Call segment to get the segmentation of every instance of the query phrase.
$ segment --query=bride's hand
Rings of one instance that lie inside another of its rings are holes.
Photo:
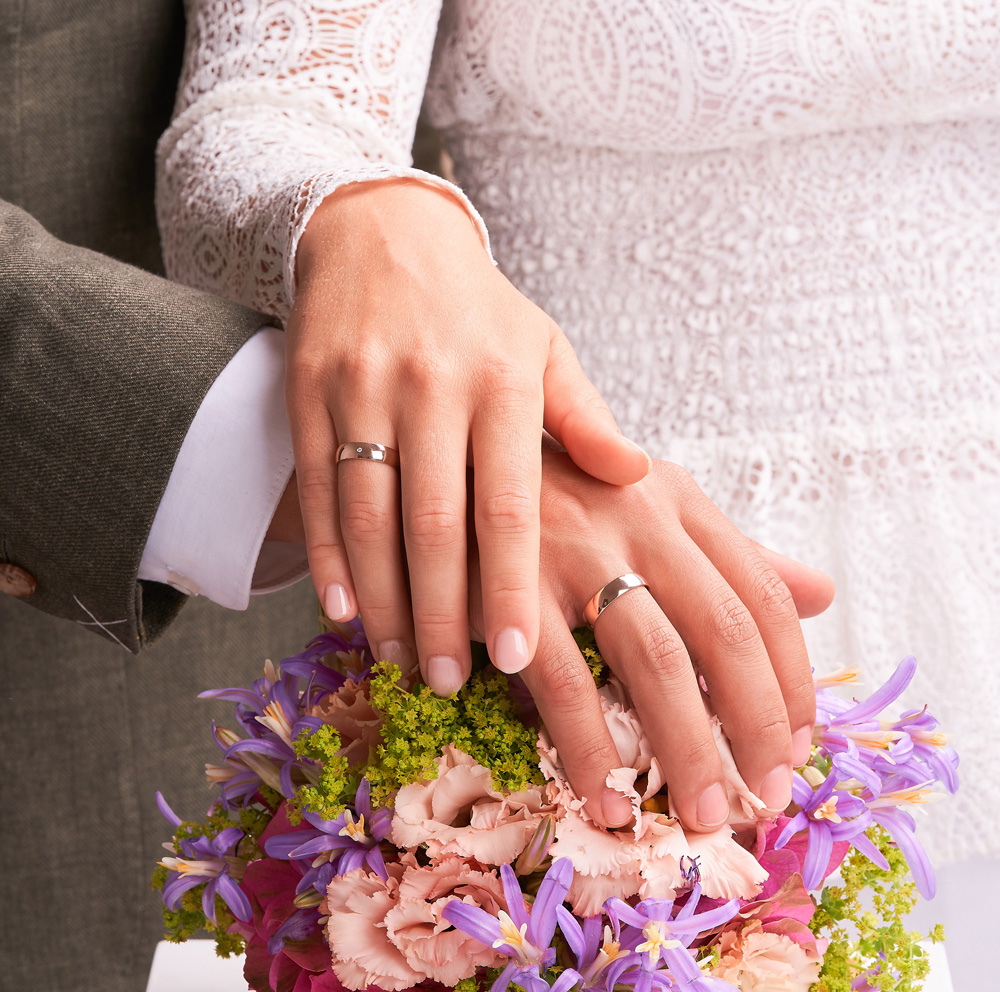
[[[416,651],[424,678],[436,691],[448,693],[462,685],[470,670],[466,561],[466,464],[475,463],[475,531],[481,556],[486,642],[497,664],[510,673],[526,666],[535,652],[539,626],[538,591],[540,444],[543,427],[560,440],[581,470],[618,486],[638,481],[649,471],[649,457],[619,434],[613,417],[583,373],[566,338],[548,317],[519,293],[492,264],[466,211],[453,197],[419,181],[393,180],[350,185],[327,199],[308,222],[297,255],[298,292],[287,328],[288,350],[286,392],[309,563],[317,591],[330,618],[349,619],[360,611],[377,656],[406,664]],[[374,442],[399,450],[399,473],[383,464],[350,459],[335,465],[335,449],[344,442]]]
[[[650,587],[630,590],[611,603],[595,622],[594,633],[604,659],[628,689],[662,767],[678,814],[689,829],[711,830],[726,820],[729,811],[719,757],[702,698],[698,675],[703,676],[745,782],[773,812],[783,810],[791,799],[791,767],[807,760],[815,713],[815,688],[798,618],[823,611],[832,599],[833,583],[825,574],[768,551],[742,535],[678,465],[657,461],[644,481],[626,488],[607,486],[579,472],[564,453],[545,452],[541,496],[541,631],[535,660],[522,674],[578,794],[586,797],[589,815],[607,826],[620,826],[631,818],[630,804],[621,794],[606,787],[607,772],[621,764],[601,714],[595,684],[570,632],[584,623],[584,607],[607,582],[630,571],[640,574]],[[470,558],[470,575],[475,589],[475,557]],[[479,622],[473,601],[473,629]]]

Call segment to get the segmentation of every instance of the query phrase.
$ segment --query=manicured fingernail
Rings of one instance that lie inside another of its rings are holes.
[[[633,809],[630,800],[617,790],[608,788],[602,797],[601,806],[606,823],[611,827],[623,826],[630,821],[633,815]]]
[[[346,587],[339,583],[331,583],[326,586],[323,596],[323,606],[328,618],[335,621],[346,621],[352,619],[354,615],[351,608]]]
[[[459,663],[455,658],[447,656],[433,656],[428,658],[426,663],[428,684],[435,693],[440,696],[447,696],[458,690],[464,682],[462,669]]]
[[[812,726],[806,726],[801,728],[792,735],[792,759],[794,767],[799,767],[805,764],[809,759],[811,755],[811,746],[813,730]]]
[[[770,811],[784,811],[791,801],[791,770],[787,765],[783,764],[771,770],[764,779],[760,788],[759,797]]]
[[[413,650],[407,642],[400,640],[390,640],[380,643],[378,650],[378,660],[385,661],[398,665],[402,672],[406,674],[413,666]]]
[[[511,674],[518,672],[527,666],[529,659],[528,645],[527,640],[523,632],[515,628],[506,628],[499,633],[495,640],[492,660],[495,667],[504,673]]]
[[[697,803],[697,815],[700,826],[704,828],[715,828],[720,826],[728,820],[730,809],[726,793],[721,784],[715,783],[703,792]]]

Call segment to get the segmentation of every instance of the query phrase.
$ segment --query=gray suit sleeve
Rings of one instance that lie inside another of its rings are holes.
[[[33,575],[37,588],[23,601],[48,613],[80,623],[136,652],[160,633],[181,607],[183,596],[165,585],[140,582],[136,576],[149,530],[185,434],[208,388],[246,338],[270,321],[253,311],[211,295],[175,284],[91,251],[59,242],[23,211],[0,200],[0,559]]]

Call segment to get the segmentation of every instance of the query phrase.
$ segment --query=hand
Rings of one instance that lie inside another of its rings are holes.
[[[612,603],[596,621],[594,633],[604,659],[628,689],[667,780],[674,805],[686,827],[707,832],[724,823],[729,812],[720,763],[697,678],[703,676],[744,780],[773,813],[785,809],[791,797],[791,768],[806,761],[816,712],[813,680],[798,618],[823,611],[832,599],[833,583],[825,574],[770,551],[743,536],[679,466],[656,460],[647,479],[625,489],[608,486],[578,472],[564,453],[544,453],[541,504],[541,629],[536,660],[522,674],[578,795],[586,797],[589,816],[607,826],[621,826],[631,818],[631,806],[621,794],[606,787],[607,772],[621,764],[602,717],[594,682],[570,632],[584,623],[583,608],[605,583],[632,570],[645,578],[650,588],[630,591]],[[475,558],[470,559],[470,574],[475,588]],[[473,629],[479,625],[473,601]]]
[[[377,655],[407,667],[415,648],[425,682],[442,694],[458,689],[470,671],[466,560],[466,464],[475,463],[474,524],[481,562],[485,638],[496,664],[510,673],[527,665],[535,651],[539,629],[538,589],[540,450],[543,427],[560,440],[581,470],[619,486],[637,481],[648,472],[649,457],[619,434],[609,411],[583,373],[564,335],[543,312],[521,296],[492,264],[465,209],[449,194],[417,181],[393,180],[350,185],[325,200],[310,220],[297,250],[298,289],[288,326],[286,393],[309,563],[317,592],[331,619],[348,619],[360,612]],[[381,463],[333,460],[339,442],[374,441],[399,450],[399,472]]]

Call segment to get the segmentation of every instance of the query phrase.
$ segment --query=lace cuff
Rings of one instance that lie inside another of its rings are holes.
[[[411,177],[444,190],[463,204],[489,251],[485,225],[462,191],[442,178],[411,168],[410,149],[429,67],[441,0],[306,0],[292,5],[276,0],[188,0],[188,39],[175,119],[160,141],[157,154],[157,209],[167,273],[174,279],[247,303],[281,321],[287,318],[295,292],[295,258],[299,238],[318,203],[345,184],[397,177]]]

